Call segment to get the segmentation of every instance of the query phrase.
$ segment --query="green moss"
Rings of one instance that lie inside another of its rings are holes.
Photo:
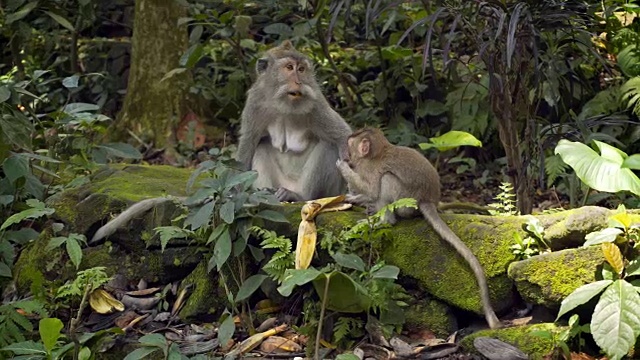
[[[535,360],[542,359],[553,351],[555,346],[553,340],[537,336],[532,332],[537,331],[547,331],[556,334],[563,330],[552,323],[544,323],[525,326],[492,330],[482,330],[466,337],[461,341],[461,345],[464,351],[470,352],[474,354],[479,354],[473,345],[474,338],[485,336],[495,338],[515,346],[529,356],[529,359]]]
[[[604,260],[599,247],[587,247],[589,248],[568,249],[538,256],[512,264],[508,270],[509,277],[515,280],[518,290],[522,297],[528,301],[550,307],[557,307],[562,300],[577,288],[587,283],[595,281],[596,269]]]
[[[225,302],[223,292],[218,285],[218,281],[211,276],[207,271],[207,261],[201,261],[198,265],[182,282],[181,288],[188,287],[191,289],[191,293],[179,315],[184,320],[192,320],[204,314],[212,314],[221,311]]]
[[[406,330],[413,332],[424,329],[431,331],[437,336],[444,338],[458,329],[456,319],[451,312],[449,307],[445,304],[436,300],[427,300],[416,303],[410,306],[405,312],[406,321],[404,326]]]
[[[417,279],[422,286],[435,296],[462,309],[473,311],[480,314],[482,309],[476,278],[466,261],[447,243],[436,235],[423,219],[403,220],[399,229],[394,232],[394,241],[385,244],[382,255],[384,259],[402,269],[402,274]],[[504,233],[513,228],[512,222],[481,216],[443,215],[443,218],[476,255],[485,270],[492,299],[508,299],[512,297],[513,283],[504,275],[507,266],[515,258],[509,249],[509,243],[504,242]],[[508,302],[493,303],[499,311],[509,306]]]
[[[193,170],[162,165],[131,165],[117,164],[102,168],[93,175],[90,183],[65,191],[50,198],[47,203],[56,209],[55,217],[70,225],[73,231],[86,232],[94,222],[108,217],[111,212],[120,211],[128,205],[147,198],[158,197],[167,195],[178,196],[184,196],[186,192],[186,184]]]

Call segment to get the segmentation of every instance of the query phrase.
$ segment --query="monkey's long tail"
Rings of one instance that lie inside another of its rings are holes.
[[[115,233],[115,231],[124,226],[132,219],[138,217],[158,205],[168,201],[184,201],[184,198],[159,197],[157,198],[146,199],[136,203],[131,206],[123,212],[107,223],[100,228],[97,231],[89,242],[89,244],[93,244]]]
[[[423,215],[432,226],[436,233],[439,235],[455,248],[458,253],[468,262],[476,277],[480,289],[480,293],[485,317],[488,324],[491,329],[500,328],[501,324],[493,309],[491,304],[487,282],[483,269],[481,265],[475,256],[462,240],[453,232],[441,218],[438,213],[435,205],[431,203],[421,203],[419,207]]]

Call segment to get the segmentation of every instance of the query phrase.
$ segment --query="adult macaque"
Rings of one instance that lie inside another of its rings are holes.
[[[351,193],[347,200],[367,206],[376,211],[400,198],[413,198],[417,200],[419,210],[437,233],[456,249],[469,264],[475,275],[480,288],[481,299],[486,320],[491,328],[497,328],[501,325],[491,305],[487,283],[482,266],[470,250],[446,224],[440,217],[437,211],[437,205],[440,199],[440,182],[438,173],[429,161],[416,150],[406,147],[392,145],[385,137],[380,129],[366,128],[353,133],[348,139],[348,159],[340,159],[335,163],[347,182]],[[402,208],[385,214],[383,221],[392,224],[396,222],[396,215],[405,218],[415,216],[417,211],[413,208]]]
[[[313,65],[309,59],[294,48],[289,40],[268,51],[256,62],[257,79],[248,92],[247,100],[241,117],[240,136],[237,154],[237,159],[248,169],[256,170],[259,174],[254,187],[276,189],[276,196],[281,201],[301,201],[338,195],[346,190],[344,182],[334,165],[339,156],[339,147],[346,142],[351,130],[345,121],[328,104],[315,78]]]
[[[315,78],[313,65],[309,59],[294,48],[289,40],[268,51],[256,62],[257,78],[247,94],[247,99],[241,117],[240,136],[236,158],[248,169],[257,171],[258,175],[253,187],[275,189],[279,201],[302,201],[338,195],[345,191],[345,183],[335,166],[335,161],[339,158],[340,148],[345,142],[351,132],[350,126],[329,106]],[[94,243],[109,236],[133,219],[161,203],[172,200],[168,198],[152,198],[135,204],[99,229],[89,243]]]

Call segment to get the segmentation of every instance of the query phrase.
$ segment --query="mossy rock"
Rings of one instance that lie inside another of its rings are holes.
[[[541,215],[537,216],[541,223],[545,228],[544,238],[553,250],[557,250],[581,246],[584,242],[585,237],[588,233],[600,230],[607,227],[607,219],[614,213],[610,210],[605,208],[593,206],[586,206],[575,209],[560,212],[555,214]]]
[[[508,272],[509,277],[514,280],[519,293],[526,301],[552,308],[559,308],[561,301],[578,287],[596,280],[596,274],[605,259],[599,246],[592,246],[584,248],[569,249],[543,254],[524,260],[512,263],[509,267]]]
[[[551,337],[539,336],[534,332],[541,332],[556,335],[566,328],[560,327],[552,323],[542,323],[540,324],[528,325],[509,328],[490,330],[482,330],[474,333],[464,338],[460,343],[463,351],[479,355],[473,344],[474,338],[486,336],[497,339],[512,345],[519,349],[529,356],[530,360],[541,360],[553,352],[555,345]]]
[[[93,227],[94,229],[108,219],[110,215],[119,213],[130,205],[144,199],[169,195],[176,196],[185,196],[187,182],[193,170],[161,165],[110,165],[102,168],[91,176],[90,182],[79,187],[66,190],[49,198],[46,203],[57,210],[53,217],[65,223],[72,232],[85,234]]]
[[[410,332],[414,332],[422,330],[429,330],[439,337],[444,338],[458,330],[458,325],[457,320],[449,306],[442,302],[434,299],[424,299],[415,302],[408,307],[405,312],[405,316],[406,320],[404,325],[404,329]]]
[[[211,314],[221,315],[219,313],[224,307],[226,303],[226,296],[223,288],[220,283],[219,279],[214,272],[211,273],[207,271],[207,261],[201,261],[198,265],[181,283],[181,291],[188,286],[190,294],[184,306],[179,313],[180,318],[186,321],[197,319],[202,320],[202,315]]]
[[[469,265],[449,244],[439,237],[423,219],[399,221],[394,230],[393,240],[385,242],[381,257],[389,263],[400,267],[402,276],[408,276],[418,281],[420,286],[436,297],[462,309],[482,314],[482,308],[477,281]],[[523,221],[516,218],[443,214],[442,218],[470,249],[478,259],[484,269],[488,284],[493,305],[498,312],[512,307],[514,295],[513,283],[506,275],[507,265],[516,259],[510,248],[511,242],[505,238],[505,234],[511,234],[519,229]]]

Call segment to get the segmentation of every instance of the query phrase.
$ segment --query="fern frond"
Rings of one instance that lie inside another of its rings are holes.
[[[558,154],[552,156],[546,157],[545,162],[545,172],[547,175],[547,182],[548,186],[551,186],[559,176],[565,174],[568,166],[562,159]]]

